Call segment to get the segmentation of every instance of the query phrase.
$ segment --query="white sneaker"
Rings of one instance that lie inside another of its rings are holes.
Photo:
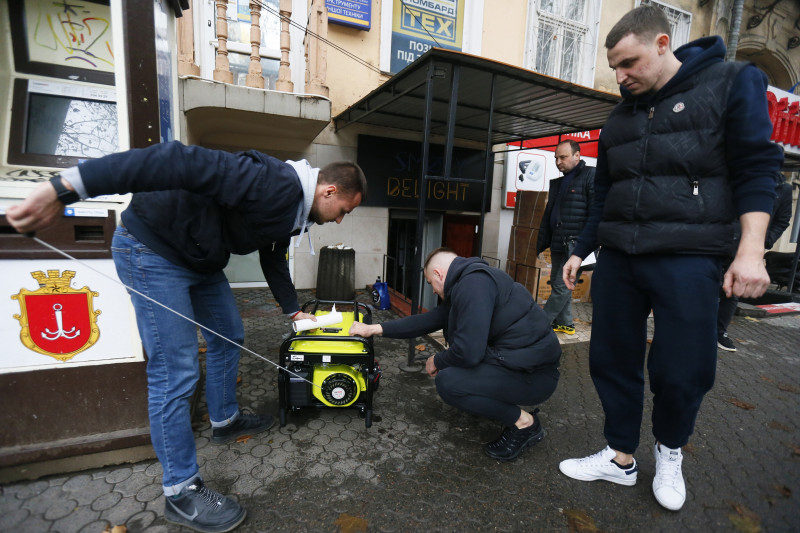
[[[584,481],[604,480],[623,485],[630,486],[636,485],[638,467],[634,458],[631,468],[623,468],[611,461],[616,457],[616,452],[608,446],[602,451],[584,458],[563,460],[558,467],[562,473],[572,478]]]
[[[680,448],[671,449],[656,442],[654,446],[654,454],[656,465],[656,471],[652,486],[655,497],[659,504],[668,510],[677,511],[683,506],[686,498],[686,490],[681,468],[682,462],[682,453]]]

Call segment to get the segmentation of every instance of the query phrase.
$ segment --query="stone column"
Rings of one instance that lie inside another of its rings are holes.
[[[228,27],[226,18],[227,2],[224,0],[216,0],[216,30],[218,42],[218,48],[216,53],[215,68],[213,72],[213,80],[228,83],[233,83],[233,77],[229,64],[227,47]]]
[[[289,23],[292,11],[291,4],[291,0],[280,0],[281,29],[280,40],[281,57],[277,83],[276,81],[276,89],[280,91],[293,92],[294,88],[291,78],[291,74],[289,58],[290,44]]]
[[[261,40],[260,19],[261,7],[260,3],[251,1],[249,5],[251,16],[251,22],[250,35],[251,49],[250,62],[248,68],[248,73],[246,79],[246,86],[257,88],[264,88],[264,79],[262,73],[260,50]]]
[[[327,73],[327,46],[325,42],[327,38],[328,16],[325,0],[312,0],[312,4],[309,19],[309,29],[311,33],[307,35],[305,40],[306,74],[305,78],[306,82],[305,93],[329,97],[329,88],[325,85]],[[316,38],[311,34],[320,35],[321,39]]]
[[[183,11],[183,16],[177,19],[178,43],[178,75],[185,75],[200,76],[200,68],[195,62],[195,56],[193,34],[193,10],[191,8]]]

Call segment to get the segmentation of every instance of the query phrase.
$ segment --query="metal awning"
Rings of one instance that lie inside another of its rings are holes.
[[[418,191],[427,191],[428,180],[480,184],[483,192],[477,241],[479,246],[476,255],[480,256],[486,207],[491,195],[494,145],[528,139],[596,129],[602,127],[620,96],[580,86],[502,63],[458,52],[434,48],[429,51],[334,119],[336,130],[358,123],[418,133],[421,139],[421,168]],[[460,177],[452,166],[453,147],[458,140],[483,143],[484,155],[483,179]],[[423,231],[417,231],[412,274],[412,315],[420,311]],[[440,176],[431,174],[430,149],[433,138],[443,138],[444,158]],[[426,194],[419,194],[416,228],[423,228],[426,208]],[[408,365],[413,366],[416,355],[411,338],[408,348]]]
[[[511,65],[455,51],[433,48],[400,72],[333,119],[338,131],[354,122],[423,133],[425,128],[426,98],[428,79],[432,70],[431,134],[447,136],[451,100],[457,100],[453,133],[455,140],[469,140],[496,144],[600,128],[621,98],[617,95],[570,83]],[[492,89],[494,88],[494,113],[489,130]],[[456,81],[455,93],[452,85]]]

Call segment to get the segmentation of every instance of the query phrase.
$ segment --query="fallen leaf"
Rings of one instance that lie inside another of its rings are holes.
[[[682,452],[685,453],[694,454],[696,451],[696,447],[690,443],[688,443],[682,447]]]
[[[105,528],[102,533],[126,533],[127,529],[125,525],[116,525],[114,526],[110,526]]]
[[[204,413],[202,417],[203,420],[207,422],[210,421],[210,417],[208,413]]]
[[[777,386],[778,389],[785,392],[800,393],[800,389],[798,389],[798,387],[788,384],[784,383],[779,383]]]
[[[252,435],[244,435],[239,437],[238,437],[235,442],[240,443],[245,443],[252,438]]]
[[[772,429],[776,429],[786,431],[791,431],[790,427],[786,425],[773,420],[768,423],[768,427]]]
[[[199,347],[198,350],[199,353],[205,353],[207,352],[207,348],[205,347]]]
[[[759,322],[761,321],[757,319],[752,317],[747,316],[743,317],[747,320],[753,321],[755,322]]]
[[[800,446],[794,445],[790,445],[790,446],[792,449],[792,455],[796,456],[800,456]]]
[[[654,339],[648,338],[647,340],[647,344],[652,344],[653,340]]]
[[[423,351],[426,349],[426,345],[424,344],[420,344],[415,347],[417,351]]]
[[[784,485],[775,485],[776,490],[783,496],[787,498],[791,496],[792,492],[790,488]]]
[[[584,512],[572,509],[567,509],[563,512],[567,517],[569,533],[603,533],[596,526],[592,518],[585,513]]]
[[[773,379],[763,375],[759,377],[764,381],[771,383],[775,382],[774,381]]]
[[[745,402],[743,402],[734,398],[727,400],[734,405],[740,408],[747,410],[751,410],[755,409],[755,405],[749,404]]]
[[[237,375],[237,379],[236,381],[237,385],[242,383],[242,378],[240,374],[238,377]]]
[[[741,533],[757,533],[761,531],[760,519],[756,514],[740,504],[731,504],[736,513],[728,516],[735,529]]]
[[[366,533],[368,524],[367,520],[362,518],[343,513],[337,519],[334,523],[334,525],[339,526],[339,533]]]

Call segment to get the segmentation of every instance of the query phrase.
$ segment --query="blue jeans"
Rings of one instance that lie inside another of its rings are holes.
[[[136,315],[140,338],[147,355],[148,407],[152,443],[163,470],[163,486],[166,495],[175,495],[198,474],[195,442],[191,424],[190,403],[200,376],[198,349],[197,326],[149,300],[129,290]],[[112,253],[119,278],[126,285],[240,344],[244,341],[243,325],[229,283],[223,273],[201,274],[176,265],[156,254],[121,227],[117,227],[112,242]],[[215,426],[230,423],[239,415],[236,397],[236,384],[240,351],[238,347],[201,329],[207,343],[206,362],[206,398],[210,419]]]
[[[563,281],[563,267],[571,255],[571,250],[574,246],[570,246],[566,253],[560,253],[551,251],[552,266],[550,279],[551,283],[551,293],[543,308],[544,311],[551,323],[562,325],[573,326],[573,319],[571,303],[572,301],[572,291],[567,288]]]

